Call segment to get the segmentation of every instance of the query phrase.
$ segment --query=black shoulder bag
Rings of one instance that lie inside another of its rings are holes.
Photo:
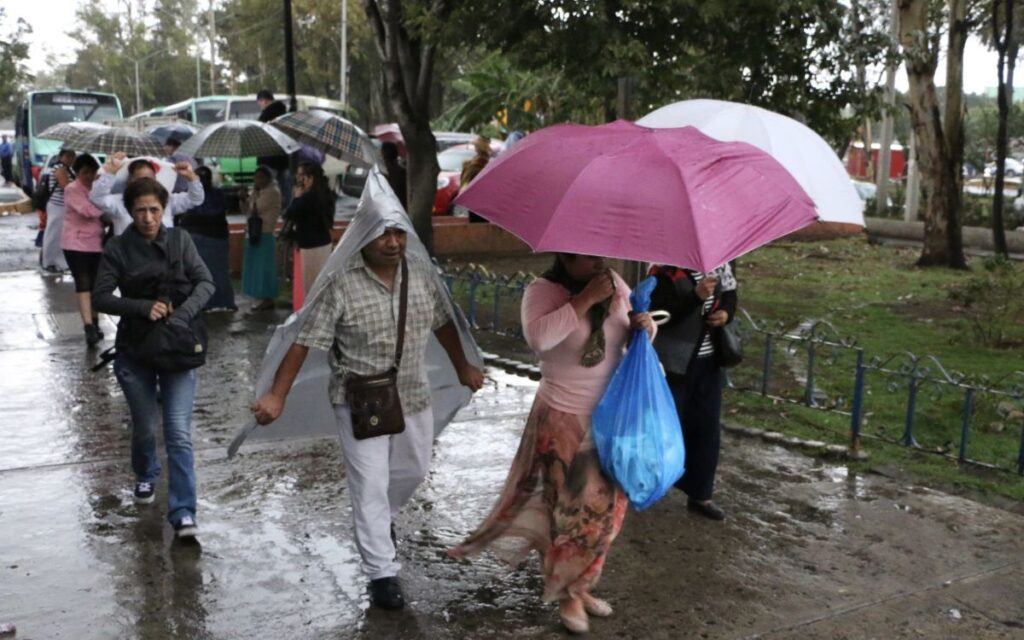
[[[168,317],[151,323],[139,342],[131,348],[131,357],[144,366],[162,372],[182,372],[202,366],[206,361],[208,338],[205,324],[198,313],[187,323],[173,321]],[[174,285],[175,277],[183,259],[182,232],[176,229],[168,229],[168,267],[157,298],[160,302],[182,304],[187,296],[175,296]]]
[[[346,397],[350,410],[354,437],[360,440],[379,436],[398,434],[405,430],[405,422],[397,386],[398,372],[402,358],[405,334],[409,278],[407,262],[403,259],[401,265],[401,278],[397,341],[395,363],[391,369],[385,373],[371,376],[347,375],[345,383]]]

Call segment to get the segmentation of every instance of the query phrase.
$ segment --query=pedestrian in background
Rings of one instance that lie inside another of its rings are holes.
[[[93,346],[103,339],[103,333],[99,330],[97,313],[92,307],[91,297],[102,253],[104,232],[103,212],[90,202],[89,193],[100,166],[97,160],[89,154],[82,154],[76,158],[72,167],[76,179],[64,189],[65,213],[61,238],[61,246],[74,281],[77,303],[83,323],[86,341],[89,346]]]
[[[168,464],[168,519],[179,538],[194,537],[198,531],[196,520],[196,481],[191,434],[191,424],[197,380],[197,369],[174,372],[158,370],[139,362],[138,350],[143,340],[159,321],[189,325],[214,291],[212,276],[200,257],[189,234],[179,229],[169,229],[161,223],[169,198],[168,191],[153,178],[140,178],[128,184],[123,196],[124,206],[131,214],[133,223],[125,232],[109,241],[104,249],[93,294],[93,306],[100,312],[120,316],[115,343],[117,351],[114,370],[131,412],[131,463],[136,478],[132,495],[137,503],[150,505],[154,500],[155,484],[161,472],[160,459],[156,450],[156,429],[161,417]]]
[[[448,553],[461,559],[490,549],[515,567],[534,549],[541,554],[545,602],[557,601],[563,626],[579,634],[589,630],[588,614],[605,618],[613,613],[610,604],[591,595],[601,575],[610,546],[620,531],[628,503],[625,494],[602,471],[591,433],[591,416],[624,354],[631,328],[644,328],[652,337],[656,330],[649,314],[630,314],[629,287],[616,273],[606,268],[603,258],[559,253],[552,268],[525,290],[521,309],[524,337],[539,359],[542,378],[516,456],[495,506],[475,532]]]
[[[275,177],[283,198],[283,206],[287,207],[290,203],[292,198],[292,182],[290,174],[290,162],[287,155],[277,155],[257,157],[257,165],[266,165],[275,171]],[[269,89],[263,88],[256,94],[257,103],[261,110],[258,121],[268,123],[277,118],[288,113],[288,108],[283,101],[277,100]]]
[[[288,239],[296,245],[294,253],[293,309],[299,309],[332,250],[331,230],[333,226],[335,207],[335,199],[321,167],[307,162],[299,162],[296,171],[296,182],[293,192],[293,199],[284,214],[286,227],[290,227]]]
[[[117,152],[108,158],[93,185],[89,199],[99,208],[112,217],[115,235],[120,235],[131,223],[132,219],[125,207],[122,195],[112,193],[118,171],[125,162],[129,162],[127,169],[129,183],[142,178],[154,179],[158,168],[150,160],[139,158],[129,161],[123,152]],[[175,171],[189,183],[186,193],[172,193],[164,210],[163,225],[169,228],[174,226],[174,219],[177,215],[202,204],[204,200],[203,186],[190,162],[184,161],[174,165]]]
[[[475,156],[464,162],[460,178],[460,192],[467,188],[474,178],[484,169],[491,159],[490,139],[484,136],[480,136],[475,139],[474,144]],[[470,222],[476,223],[488,221],[471,211],[469,217]]]
[[[57,163],[45,177],[49,197],[46,203],[46,225],[43,238],[41,260],[42,267],[49,271],[65,271],[68,267],[61,246],[65,208],[65,195],[64,190],[74,179],[74,174],[71,168],[76,156],[75,151],[68,149],[61,149],[58,155]]]
[[[204,198],[202,203],[177,217],[174,226],[179,226],[190,233],[199,255],[210,270],[215,286],[215,291],[203,308],[207,311],[237,311],[229,270],[229,230],[227,218],[227,200],[222,190],[212,184],[212,172],[208,167],[200,166],[195,172],[203,188]]]
[[[381,155],[387,176],[388,183],[402,205],[403,209],[408,209],[407,194],[407,172],[404,166],[399,162],[399,148],[396,143],[388,141],[381,144]]]
[[[195,159],[184,154],[179,154],[178,151],[182,143],[176,137],[170,136],[164,144],[165,158],[168,162],[175,164],[184,161],[189,162],[195,170],[199,166]],[[172,193],[181,193],[188,191],[188,181],[183,176],[178,175]]]
[[[666,266],[656,266],[650,272],[657,277],[657,284],[652,294],[652,308],[667,311],[671,314],[670,321],[661,327],[654,345],[665,371],[681,422],[686,453],[686,472],[675,485],[688,496],[687,509],[714,520],[723,520],[726,513],[713,502],[712,497],[720,450],[721,434],[720,420],[722,391],[726,377],[716,358],[716,332],[733,320],[738,303],[737,284],[730,267],[726,265],[707,273]]]
[[[247,237],[244,252],[242,284],[242,293],[258,300],[253,310],[268,310],[274,308],[274,301],[278,294],[278,279],[276,261],[275,230],[281,214],[282,203],[280,191],[274,180],[273,172],[269,167],[262,165],[255,170],[253,191],[249,201],[249,216],[260,220],[261,233],[255,237]]]
[[[0,172],[6,184],[13,182],[12,164],[14,152],[13,145],[10,143],[7,135],[0,136]]]

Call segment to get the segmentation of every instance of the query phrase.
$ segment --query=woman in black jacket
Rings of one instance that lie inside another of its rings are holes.
[[[302,306],[305,297],[332,251],[331,230],[333,226],[335,207],[335,197],[328,185],[321,167],[309,162],[300,162],[297,166],[295,177],[294,198],[283,215],[286,227],[292,227],[287,239],[295,244],[295,275],[293,283],[293,308],[297,310]]]
[[[715,520],[723,520],[726,514],[711,500],[719,456],[721,399],[725,376],[716,358],[716,332],[733,320],[737,306],[737,284],[730,268],[728,264],[706,273],[664,266],[656,267],[651,272],[657,279],[657,285],[652,295],[652,309],[667,310],[672,316],[669,322],[660,328],[653,345],[665,370],[669,387],[673,395],[682,426],[686,453],[686,472],[676,485],[688,495],[688,509]]]
[[[203,165],[195,170],[204,189],[204,199],[202,203],[177,217],[174,225],[190,232],[197,250],[213,276],[216,290],[205,305],[205,310],[237,310],[234,297],[234,292],[229,273],[229,230],[227,218],[227,202],[223,191],[213,186],[211,169]]]
[[[137,504],[153,503],[155,484],[161,470],[155,434],[161,411],[169,470],[168,487],[168,518],[179,537],[194,537],[196,533],[196,487],[191,436],[191,422],[197,378],[195,369],[173,372],[156,369],[140,361],[140,346],[144,338],[162,322],[189,327],[214,291],[212,276],[199,255],[188,233],[176,228],[168,229],[160,223],[169,197],[166,189],[152,178],[143,178],[127,184],[123,200],[134,222],[125,232],[109,241],[104,248],[93,292],[93,306],[99,312],[120,316],[116,339],[115,374],[127,400],[132,419],[131,460],[135,475],[134,496]],[[157,400],[157,386],[162,397]]]

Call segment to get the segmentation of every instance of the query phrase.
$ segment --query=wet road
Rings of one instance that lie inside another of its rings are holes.
[[[210,315],[212,358],[202,372],[195,419],[202,549],[175,544],[164,520],[164,486],[155,505],[139,508],[131,502],[126,407],[109,368],[95,375],[86,369],[96,356],[85,349],[68,279],[45,277],[30,269],[32,254],[15,252],[22,229],[9,218],[0,221],[0,262],[14,267],[0,274],[0,360],[4,409],[0,416],[0,622],[18,625],[18,638],[426,638],[564,638],[552,606],[540,604],[536,560],[513,572],[490,558],[458,564],[443,553],[480,521],[496,496],[518,441],[536,383],[494,371],[493,381],[437,440],[431,476],[398,521],[399,552],[409,607],[398,614],[369,609],[349,524],[350,512],[337,444],[332,438],[250,443],[236,460],[226,461],[223,449],[245,415],[255,367],[278,313]],[[862,476],[781,448],[726,436],[717,498],[731,517],[719,524],[690,515],[678,493],[642,513],[631,513],[611,553],[599,592],[617,608],[615,617],[591,623],[595,638],[1024,638],[1024,517],[877,475]]]

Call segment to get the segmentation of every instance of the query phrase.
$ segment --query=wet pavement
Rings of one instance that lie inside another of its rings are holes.
[[[437,441],[431,475],[396,524],[408,609],[390,614],[369,608],[350,527],[350,507],[337,444],[333,438],[249,443],[236,460],[225,460],[224,448],[245,417],[256,367],[272,326],[285,312],[210,315],[211,361],[201,370],[194,425],[202,548],[175,543],[165,519],[164,485],[154,506],[138,507],[131,500],[126,406],[109,368],[91,374],[96,353],[85,348],[68,278],[45,276],[31,268],[35,253],[19,248],[27,235],[16,216],[0,220],[0,371],[4,401],[0,422],[0,622],[17,624],[17,639],[198,638],[564,638],[553,607],[540,603],[536,560],[513,572],[488,556],[468,564],[450,560],[444,551],[467,534],[491,506],[513,456],[536,383],[492,370],[492,380]],[[864,475],[781,448],[726,435],[717,498],[731,517],[719,524],[691,515],[677,492],[643,513],[630,513],[611,554],[598,592],[617,608],[612,619],[591,621],[594,638],[1024,638],[1024,517],[924,487],[909,486],[879,475]],[[110,342],[114,326],[103,325]]]

